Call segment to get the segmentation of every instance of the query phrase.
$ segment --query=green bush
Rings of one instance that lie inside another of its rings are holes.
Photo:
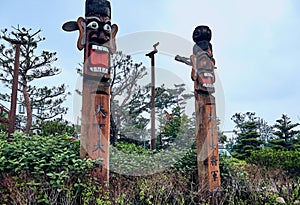
[[[252,163],[262,167],[271,168],[276,168],[281,169],[288,172],[289,175],[294,176],[300,176],[300,152],[298,151],[276,151],[272,149],[262,149],[264,150],[256,151],[252,152],[251,156],[246,160],[250,163]]]
[[[0,124],[0,132],[7,132],[8,130],[8,125],[4,124]]]
[[[69,122],[64,120],[58,119],[53,119],[55,120],[51,120],[40,122],[39,122],[33,126],[36,128],[34,129],[37,134],[41,136],[48,136],[52,135],[55,136],[62,135],[66,134],[70,136],[77,137],[75,126],[71,126]]]
[[[0,133],[0,140],[0,204],[58,204],[62,203],[77,204],[90,204],[84,202],[90,200],[82,196],[90,195],[97,196],[97,192],[101,192],[101,187],[96,189],[90,190],[86,188],[95,186],[92,184],[99,184],[96,179],[91,181],[92,177],[90,172],[95,166],[94,160],[86,159],[80,159],[79,152],[79,140],[72,140],[68,135],[54,136],[34,136],[30,137],[20,133],[14,134],[12,142],[7,142],[7,133]],[[101,198],[99,194],[97,201]]]
[[[158,172],[162,172],[167,169],[174,168],[181,158],[185,156],[189,149],[176,146],[169,147],[168,149],[156,151],[148,150],[140,146],[134,144],[124,143],[117,143],[116,147],[110,146],[110,171],[120,173],[124,175],[138,176],[142,176],[154,174]]]
[[[80,160],[79,151],[80,147],[78,140],[73,141],[68,135],[50,136],[34,136],[30,137],[20,133],[14,135],[12,142],[7,142],[7,133],[0,133],[0,204],[81,204],[87,205],[104,204],[110,205],[137,204],[209,204],[210,195],[202,189],[198,182],[195,149],[181,150],[175,147],[162,151],[152,151],[132,144],[120,143],[115,147],[111,147],[111,163],[121,169],[125,175],[120,174],[122,172],[113,173],[111,168],[109,187],[104,191],[103,186],[97,178],[93,177],[92,172],[97,162],[88,159]],[[219,204],[276,204],[275,200],[279,196],[284,198],[287,203],[291,204],[300,199],[300,180],[296,176],[290,177],[289,172],[282,172],[281,167],[296,173],[298,153],[284,152],[275,154],[266,149],[265,151],[255,152],[247,162],[233,158],[221,157],[220,162],[222,187],[219,198]],[[140,176],[126,175],[126,173],[135,173]],[[270,166],[267,172],[265,166]],[[153,170],[160,171],[154,174]]]

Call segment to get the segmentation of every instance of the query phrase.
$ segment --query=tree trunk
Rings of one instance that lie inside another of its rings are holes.
[[[27,88],[26,83],[24,83],[25,85],[23,86],[23,90],[22,90],[24,98],[25,105],[26,109],[27,120],[26,121],[25,134],[29,134],[32,123],[32,113],[31,104],[28,92],[27,93]]]
[[[111,139],[110,140],[110,144],[114,146],[115,146],[117,139],[117,134],[118,132],[117,127],[112,114],[110,114],[110,125],[111,123],[110,132],[111,132],[110,135]]]

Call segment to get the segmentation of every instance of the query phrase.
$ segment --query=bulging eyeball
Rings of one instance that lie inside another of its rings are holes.
[[[95,21],[90,22],[87,26],[87,27],[92,29],[97,30],[99,27],[98,23]]]
[[[109,24],[105,24],[103,27],[103,28],[105,31],[110,33],[111,31],[111,26]]]

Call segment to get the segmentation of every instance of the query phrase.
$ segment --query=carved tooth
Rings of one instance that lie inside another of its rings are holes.
[[[101,73],[108,74],[108,69],[107,68],[99,67],[90,67],[90,71],[98,73]]]
[[[102,46],[92,45],[92,49],[95,50],[106,52],[109,52],[109,49],[106,47]]]
[[[108,69],[104,68],[100,68],[102,69],[102,73],[108,74]]]
[[[98,50],[97,47],[99,46],[95,45],[92,45],[92,49],[94,50]]]
[[[203,73],[204,77],[209,77],[213,78],[213,75],[210,73],[204,73],[204,75]]]
[[[102,47],[102,51],[107,52],[109,52],[107,47]]]

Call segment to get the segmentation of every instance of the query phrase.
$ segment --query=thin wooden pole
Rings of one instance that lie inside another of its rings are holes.
[[[11,141],[12,135],[15,129],[16,119],[16,114],[17,96],[18,84],[19,68],[20,48],[21,44],[17,42],[16,47],[15,60],[14,65],[13,80],[11,98],[11,103],[9,115],[9,121],[8,136],[8,140]]]
[[[20,48],[22,44],[26,44],[28,42],[22,38],[22,40],[16,39],[12,39],[6,36],[2,36],[3,39],[8,42],[16,45],[16,49],[14,65],[13,79],[12,90],[11,99],[11,103],[9,115],[9,120],[8,137],[8,141],[11,141],[12,135],[15,129],[16,117],[17,94],[18,88],[18,81],[20,60]],[[27,33],[21,33],[21,32],[17,34],[18,36],[22,37],[27,35]]]
[[[154,50],[147,54],[145,55],[148,56],[150,59],[151,57],[151,145],[150,145],[152,150],[155,150],[156,148],[156,143],[155,126],[155,54],[159,51],[155,48],[160,44],[158,43],[157,43],[153,45],[154,49]]]

